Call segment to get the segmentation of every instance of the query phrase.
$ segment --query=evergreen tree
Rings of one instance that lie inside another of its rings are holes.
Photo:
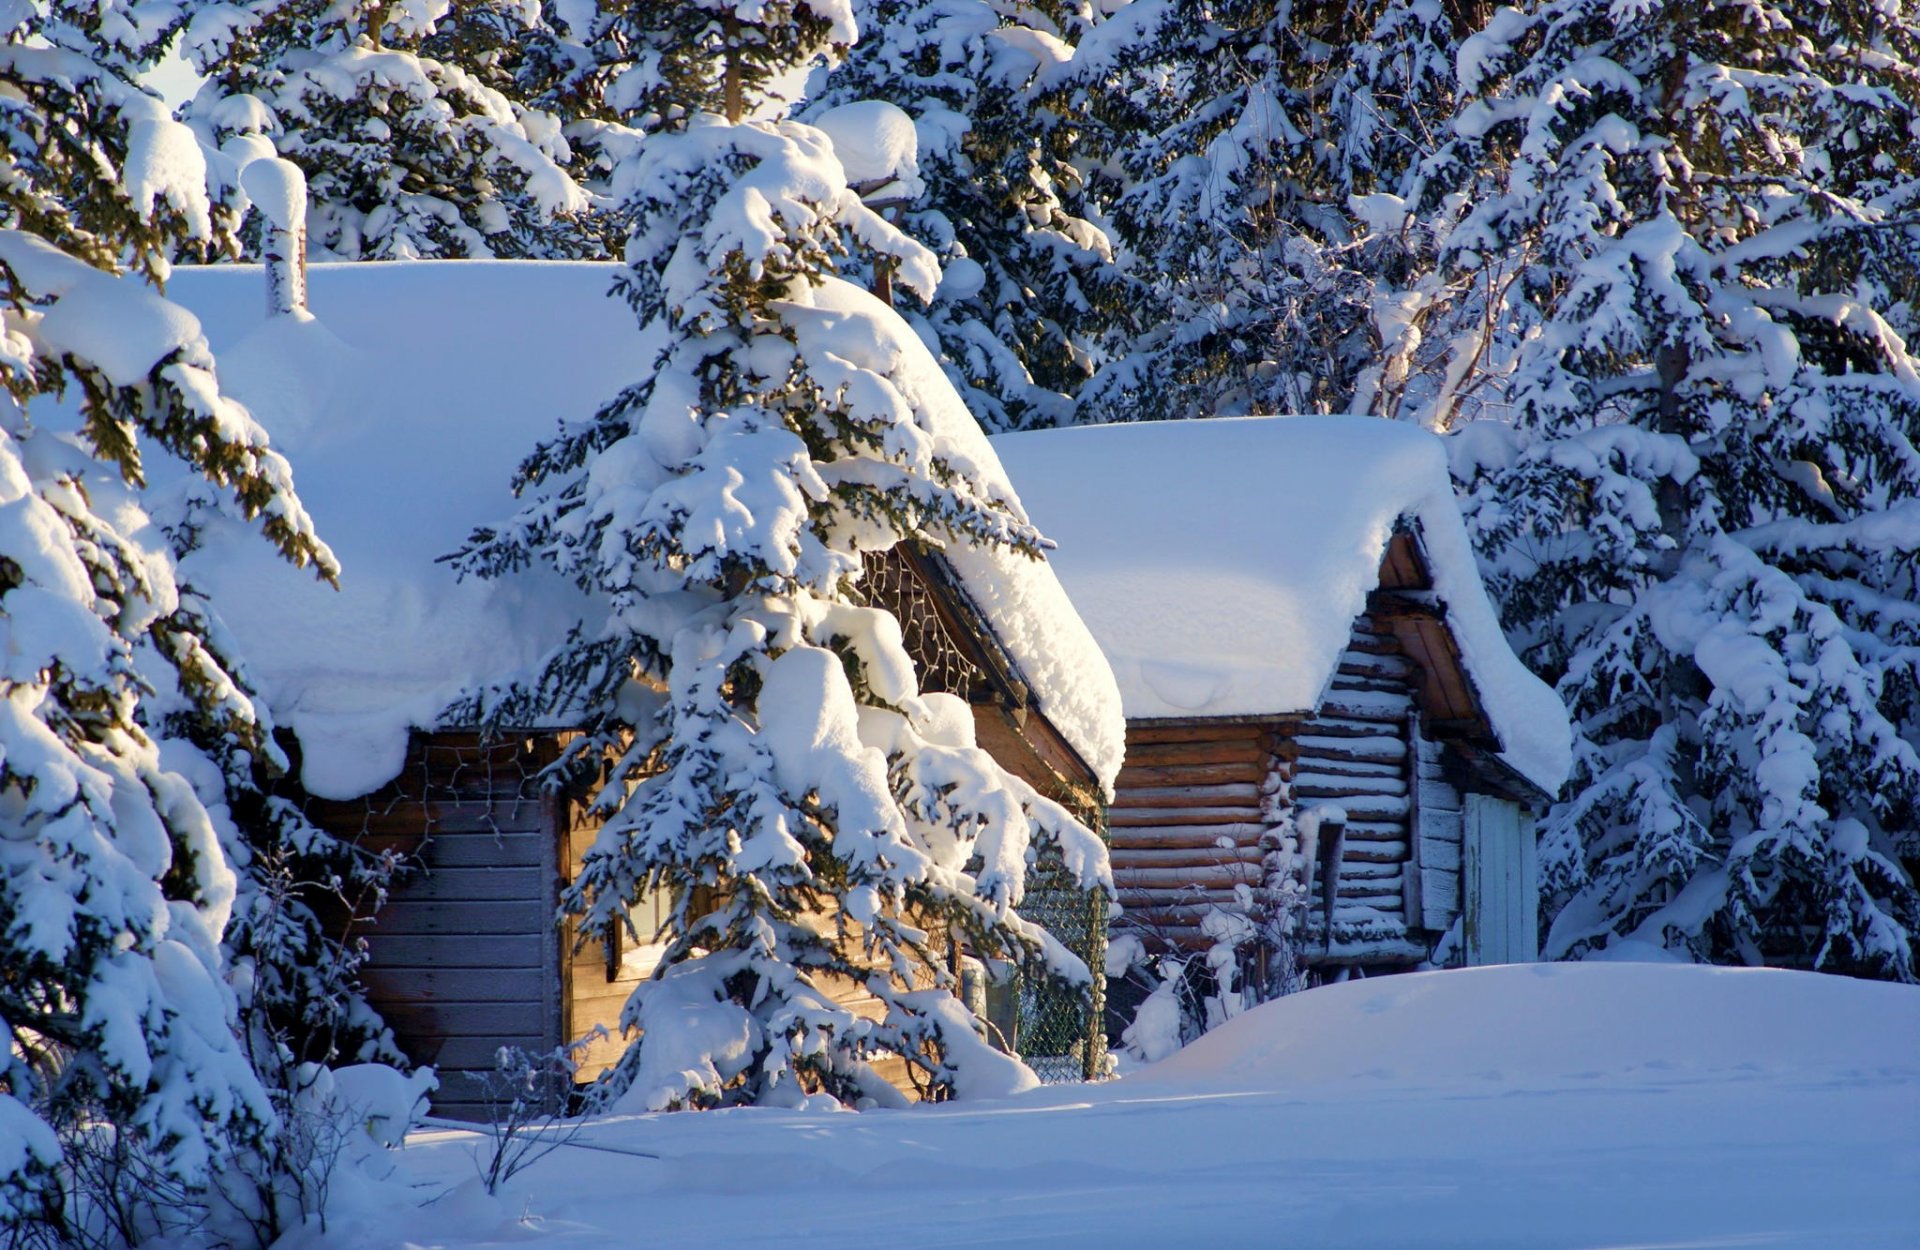
[[[1895,323],[1909,327],[1920,257],[1920,32],[1911,5],[1551,0],[1501,12],[1461,49],[1463,106],[1452,143],[1428,168],[1427,205],[1451,194],[1470,204],[1444,255],[1472,331],[1455,370],[1477,369],[1497,382],[1512,425],[1470,424],[1454,446],[1507,615],[1537,668],[1559,682],[1577,723],[1575,776],[1542,832],[1549,956],[1579,955],[1631,939],[1712,961],[1789,964],[1911,980],[1920,903],[1910,872],[1920,818],[1920,629],[1914,567],[1920,547],[1920,368]]]
[[[1060,21],[1038,4],[990,4],[983,0],[874,0],[859,7],[863,36],[809,104],[808,119],[850,102],[883,99],[914,117],[918,134],[918,185],[899,211],[898,223],[942,258],[946,273],[925,317],[954,382],[984,426],[996,430],[1056,425],[1070,418],[1070,396],[1087,378],[1094,362],[1083,327],[1111,315],[1117,294],[1107,233],[1084,214],[1081,174],[1072,162],[1078,132],[1047,97],[1047,84],[1071,53]]]
[[[1432,148],[1451,106],[1451,50],[1467,16],[1442,0],[1328,0],[1308,5],[1245,0],[1221,4],[1136,0],[1082,40],[1069,70],[1074,100],[1096,118],[1085,156],[1115,222],[1134,301],[1132,315],[1107,324],[1106,364],[1081,398],[1088,419],[1123,420],[1259,411],[1370,411],[1393,405],[1413,348],[1433,243],[1403,210],[1409,170]]]
[[[763,117],[758,85],[851,43],[852,15],[835,0],[767,4],[752,15],[715,0],[695,31],[678,24],[691,5],[635,6],[635,29],[710,50],[704,63],[657,58],[661,78],[645,83],[663,121],[622,175],[636,220],[625,292],[658,350],[657,367],[593,417],[536,450],[519,475],[530,502],[505,526],[476,534],[461,567],[482,575],[545,559],[608,607],[605,627],[575,635],[532,684],[489,693],[472,711],[496,727],[567,714],[587,720],[571,762],[614,761],[594,804],[607,821],[565,902],[585,938],[665,939],[661,970],[630,999],[622,1022],[640,1030],[604,1090],[646,1107],[789,1101],[818,1090],[848,1101],[889,1096],[867,1063],[879,1051],[899,1055],[933,1096],[1018,1077],[954,996],[948,943],[963,940],[984,957],[1036,959],[1085,984],[1088,970],[1018,915],[1029,849],[1051,842],[1086,884],[1105,876],[1099,840],[972,745],[970,712],[952,696],[921,694],[895,618],[858,596],[864,556],[909,540],[1034,552],[1039,540],[1003,484],[983,472],[981,436],[906,325],[871,296],[828,272],[848,239],[890,254],[902,285],[927,294],[939,276],[933,257],[860,204],[819,130]],[[860,1020],[828,996],[834,982],[863,985],[885,1009],[880,1021]],[[649,892],[672,897],[665,933],[634,933],[630,908]]]
[[[202,1186],[236,1151],[264,1149],[275,1113],[235,1035],[235,1001],[222,980],[221,940],[238,890],[213,808],[194,784],[195,757],[180,757],[153,723],[147,700],[164,680],[201,719],[246,725],[252,710],[208,645],[200,617],[180,599],[167,559],[140,531],[146,521],[132,499],[114,496],[143,482],[143,453],[158,448],[185,462],[289,558],[331,577],[337,570],[294,497],[289,470],[242,408],[221,394],[197,323],[148,287],[177,247],[218,243],[203,154],[193,135],[132,81],[173,33],[174,7],[52,1],[11,7],[0,40],[0,146],[0,385],[0,625],[7,637],[0,683],[0,1013],[0,1222],[69,1236],[61,1152],[107,1139],[141,1154],[148,1186]]]
[[[304,172],[310,199],[310,243],[315,255],[359,260],[428,257],[592,258],[608,255],[613,223],[600,215],[564,130],[564,118],[530,101],[530,93],[551,95],[553,33],[544,26],[539,7],[493,0],[455,6],[448,0],[396,5],[382,0],[257,0],[240,4],[199,2],[186,31],[185,47],[207,81],[184,113],[211,142],[244,148],[270,134],[275,148]],[[528,49],[548,52],[536,62]]]

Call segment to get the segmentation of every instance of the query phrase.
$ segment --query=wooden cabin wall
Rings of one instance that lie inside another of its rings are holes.
[[[1443,761],[1444,745],[1416,732],[1417,774],[1418,785],[1416,800],[1418,839],[1414,845],[1415,861],[1409,872],[1409,914],[1417,918],[1417,925],[1433,933],[1444,933],[1460,915],[1462,902],[1462,846],[1464,802],[1460,790],[1448,779]]]
[[[1412,857],[1415,800],[1413,723],[1418,670],[1391,633],[1363,615],[1358,619],[1319,709],[1282,743],[1279,753],[1283,779],[1296,812],[1318,803],[1337,805],[1348,814],[1330,934],[1316,884],[1301,942],[1308,962],[1363,964],[1403,964],[1424,958],[1425,944],[1411,936],[1408,905],[1408,874]]]
[[[1263,789],[1275,771],[1278,721],[1213,719],[1199,722],[1131,722],[1127,731],[1126,757],[1108,815],[1113,873],[1126,929],[1141,935],[1152,949],[1204,947],[1208,942],[1199,926],[1213,907],[1236,908],[1236,887],[1265,888],[1268,850],[1261,845],[1270,823],[1263,817]]]
[[[483,747],[473,735],[437,734],[415,737],[402,774],[382,790],[350,803],[309,800],[306,810],[323,828],[372,848],[414,857],[426,868],[392,893],[373,921],[354,930],[368,942],[369,959],[363,973],[371,1003],[384,1016],[408,1057],[438,1067],[441,1086],[431,1102],[435,1115],[482,1120],[488,1115],[470,1072],[487,1072],[500,1045],[547,1051],[559,1044],[558,948],[553,924],[560,801],[542,792],[533,777],[556,756],[552,737],[507,740]]]
[[[1201,920],[1213,906],[1238,910],[1236,886],[1267,891],[1270,874],[1285,869],[1274,849],[1288,805],[1336,804],[1348,813],[1329,943],[1317,887],[1301,943],[1308,962],[1402,966],[1423,959],[1429,946],[1413,860],[1415,802],[1421,798],[1453,813],[1452,856],[1436,845],[1434,897],[1445,899],[1447,864],[1458,895],[1458,795],[1436,777],[1439,786],[1416,789],[1414,712],[1417,671],[1392,634],[1361,616],[1319,710],[1312,717],[1134,721],[1128,727],[1127,755],[1109,817],[1115,878],[1127,924],[1153,947],[1205,948]]]

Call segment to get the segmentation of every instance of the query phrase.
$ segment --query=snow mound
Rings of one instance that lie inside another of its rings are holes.
[[[1482,967],[1347,982],[1284,998],[1237,1017],[1163,1061],[1122,1079],[1117,1093],[1149,1087],[1192,1090],[1271,1089],[1354,1081],[1421,1087],[1464,1085],[1494,1089],[1541,1085],[1655,1083],[1790,1076],[1803,1082],[1867,1074],[1920,1080],[1920,988],[1862,981],[1827,974],[1663,964],[1563,963]]]
[[[1458,509],[1441,440],[1408,424],[1358,417],[1255,417],[1086,427],[1002,435],[991,440],[1036,525],[1059,544],[1050,561],[1114,669],[1128,719],[1295,714],[1318,706],[1377,578],[1381,558],[1399,520],[1416,522],[1461,655],[1510,764],[1549,793],[1557,791],[1570,767],[1570,738],[1564,706],[1513,654],[1486,595]]]

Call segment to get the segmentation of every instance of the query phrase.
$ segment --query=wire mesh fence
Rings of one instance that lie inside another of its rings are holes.
[[[1039,925],[1084,962],[1091,976],[1088,983],[1078,984],[1025,972],[1015,977],[1010,994],[1010,1046],[1046,1084],[1097,1079],[1105,1074],[1107,1061],[1104,1017],[1107,895],[1098,889],[1090,890],[1078,884],[1057,859],[1044,858],[1030,870],[1022,916]]]

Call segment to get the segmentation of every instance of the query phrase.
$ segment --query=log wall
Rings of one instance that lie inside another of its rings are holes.
[[[1115,879],[1127,924],[1156,947],[1204,948],[1201,920],[1214,907],[1238,910],[1241,886],[1262,899],[1294,848],[1287,815],[1313,804],[1335,804],[1348,814],[1329,934],[1317,884],[1302,939],[1308,961],[1402,965],[1420,960],[1430,945],[1429,930],[1444,929],[1458,909],[1460,797],[1440,775],[1438,749],[1417,733],[1416,696],[1420,673],[1391,632],[1362,615],[1317,712],[1309,716],[1132,722],[1128,728],[1127,756],[1109,818]]]

